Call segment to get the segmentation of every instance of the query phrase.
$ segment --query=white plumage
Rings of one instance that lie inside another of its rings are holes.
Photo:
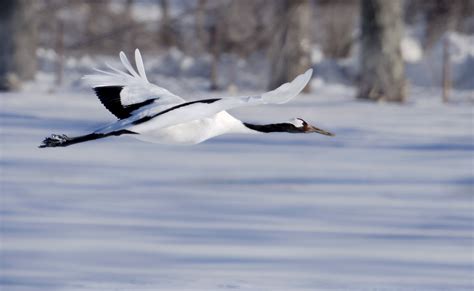
[[[312,69],[296,77],[292,82],[286,83],[274,90],[255,96],[218,98],[200,100],[189,102],[161,87],[150,83],[147,78],[141,54],[137,48],[135,55],[136,71],[122,51],[119,58],[127,71],[122,71],[107,64],[111,71],[96,70],[99,74],[86,75],[84,78],[96,92],[100,100],[108,110],[120,119],[97,130],[91,134],[71,138],[64,135],[54,135],[45,139],[41,147],[49,147],[66,146],[77,143],[106,137],[127,134],[138,139],[156,143],[179,144],[195,144],[216,136],[228,133],[256,133],[279,132],[302,133],[315,132],[326,135],[332,134],[308,124],[303,120],[298,118],[282,123],[259,125],[244,123],[225,111],[236,107],[266,104],[281,104],[287,102],[299,94],[311,79]]]

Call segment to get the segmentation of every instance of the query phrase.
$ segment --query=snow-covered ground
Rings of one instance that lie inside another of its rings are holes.
[[[353,100],[354,92],[350,87],[315,83],[313,95],[302,95],[286,105],[249,108],[232,112],[244,120],[259,122],[281,121],[298,116],[338,135],[334,138],[318,135],[275,134],[255,136],[225,135],[199,145],[187,147],[163,146],[141,142],[128,137],[111,138],[63,148],[37,149],[43,137],[52,133],[81,134],[113,119],[91,93],[49,95],[35,92],[0,95],[1,140],[0,207],[0,290],[215,290],[232,289],[255,290],[470,290],[474,288],[473,207],[473,120],[472,91],[454,92],[453,104],[441,105],[439,89],[412,88],[409,104],[403,105],[366,103]]]

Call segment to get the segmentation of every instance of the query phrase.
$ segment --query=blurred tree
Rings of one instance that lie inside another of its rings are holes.
[[[121,21],[126,28],[123,29],[122,36],[122,48],[125,52],[129,54],[133,52],[136,47],[136,33],[134,30],[134,25],[133,12],[134,0],[126,0],[123,8]]]
[[[473,18],[474,12],[474,1],[470,0],[455,0],[457,1],[445,0],[430,1],[422,0],[405,0],[405,20],[410,25],[415,25],[420,24],[424,28],[422,38],[422,43],[425,49],[431,49],[439,40],[444,33],[449,30],[453,30],[468,34],[474,33],[474,22]]]
[[[85,3],[88,11],[85,21],[85,40],[88,44],[84,46],[90,53],[104,52],[108,52],[108,48],[113,47],[117,50],[117,44],[112,41],[111,37],[107,35],[103,35],[104,31],[108,31],[108,26],[111,22],[109,4],[109,0],[105,1],[92,1]],[[121,18],[119,22],[114,25],[116,26],[123,26]],[[123,36],[122,28],[119,36]],[[122,17],[128,12],[124,12]],[[123,44],[118,47],[123,48]],[[120,37],[122,41],[124,39]],[[82,44],[78,45],[82,47]]]
[[[8,90],[17,89],[22,81],[31,80],[35,77],[36,71],[36,49],[37,33],[35,11],[35,5],[27,0],[1,0],[0,9],[0,90]]]
[[[279,7],[275,10],[277,14],[276,17],[278,27],[272,48],[271,57],[271,67],[269,89],[274,89],[282,84],[291,80],[311,67],[310,50],[311,42],[310,38],[311,18],[312,9],[309,0],[285,0],[273,2]],[[308,92],[310,89],[308,84],[304,91]]]
[[[357,9],[360,5],[359,0],[316,0],[315,21],[314,30],[317,42],[321,44],[325,56],[332,58],[345,58],[349,56],[352,45],[354,42],[354,37],[353,35],[359,14]]]
[[[201,52],[205,51],[208,45],[208,35],[206,31],[206,0],[198,0],[197,6],[195,10],[195,16],[194,14],[195,22],[195,31],[198,44],[197,47],[199,51],[200,52]]]
[[[214,15],[213,20],[209,28],[210,40],[211,65],[210,76],[210,90],[219,90],[218,79],[218,65],[221,57],[222,51],[222,47],[223,25],[224,24],[223,17],[223,10],[224,10],[222,6],[218,6],[214,11]]]
[[[404,65],[401,53],[402,17],[402,0],[361,0],[361,47],[360,51],[361,69],[358,98],[372,100],[382,100],[399,102],[403,102],[405,98],[405,86]]]
[[[424,45],[425,48],[430,48],[438,41],[442,34],[449,30],[453,30],[459,26],[460,21],[460,17],[463,6],[464,1],[458,1],[438,0],[430,3],[426,8],[426,27]]]
[[[255,14],[261,1],[251,0],[242,0],[234,1],[236,0],[230,2],[226,9],[224,10],[223,19],[224,24],[223,27],[224,32],[223,35],[224,39],[223,40],[226,51],[232,52],[242,56],[246,56],[254,49],[258,39],[257,30],[258,20]]]
[[[161,13],[160,30],[159,29],[160,37],[160,42],[162,46],[166,47],[170,47],[175,45],[174,35],[172,29],[172,27],[169,14],[169,4],[168,0],[160,0]]]

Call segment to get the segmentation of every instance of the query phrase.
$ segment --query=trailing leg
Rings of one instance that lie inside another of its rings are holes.
[[[93,133],[81,136],[75,137],[69,137],[63,134],[61,135],[52,134],[50,137],[45,138],[39,148],[54,147],[65,147],[74,144],[104,138],[110,136],[118,136],[124,134],[138,134],[134,132],[127,130],[118,130],[120,131],[115,131],[108,133],[102,134],[104,133]]]

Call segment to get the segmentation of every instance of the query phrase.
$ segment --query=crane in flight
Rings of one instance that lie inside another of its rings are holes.
[[[53,134],[45,139],[39,147],[62,147],[112,136],[128,135],[138,139],[154,143],[171,144],[196,144],[217,136],[230,133],[252,134],[278,132],[299,133],[317,133],[329,136],[334,134],[309,124],[301,118],[294,118],[288,121],[261,125],[243,122],[229,114],[227,110],[238,107],[268,104],[281,104],[287,102],[299,94],[311,79],[312,69],[296,77],[293,81],[284,84],[274,90],[256,96],[217,98],[203,99],[189,102],[165,89],[149,82],[146,75],[142,58],[138,48],[135,52],[136,71],[132,66],[124,53],[120,51],[120,59],[126,71],[119,70],[109,65],[109,71],[95,69],[99,74],[85,75],[84,79],[90,84],[101,102],[118,120],[102,127],[89,134],[73,137],[62,134]]]

